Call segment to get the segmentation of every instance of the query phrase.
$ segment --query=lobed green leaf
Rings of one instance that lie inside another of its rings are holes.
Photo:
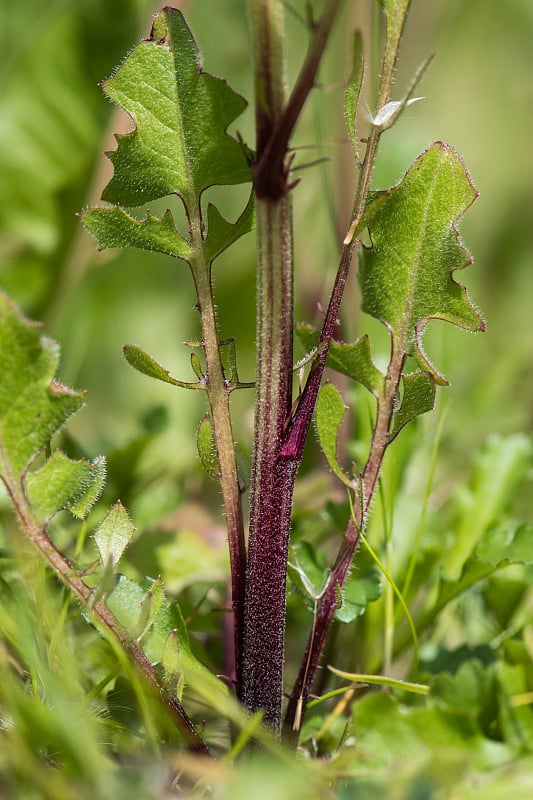
[[[484,321],[469,299],[466,289],[454,280],[453,273],[471,263],[471,258],[460,242],[456,224],[477,196],[460,156],[449,146],[439,142],[427,149],[415,162],[398,185],[391,190],[369,224],[372,247],[364,250],[360,270],[360,280],[363,297],[363,309],[380,321],[390,330],[394,348],[416,360],[422,370],[429,372],[437,383],[446,384],[445,379],[428,360],[423,351],[421,341],[424,328],[430,319],[441,319],[471,331],[484,331]]]
[[[32,512],[39,523],[45,523],[60,510],[68,509],[77,517],[85,517],[101,491],[105,475],[105,461],[99,458],[93,463],[71,460],[58,450],[38,470],[30,471],[31,465],[49,443],[51,438],[83,404],[84,394],[70,390],[55,381],[54,376],[58,366],[59,354],[58,344],[41,335],[41,326],[26,319],[5,294],[0,292],[0,370],[2,377],[0,384],[0,476],[13,496],[25,495],[32,506]]]

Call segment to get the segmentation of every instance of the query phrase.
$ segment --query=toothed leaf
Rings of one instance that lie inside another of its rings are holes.
[[[0,476],[13,495],[28,499],[33,517],[38,524],[44,524],[59,511],[65,508],[79,518],[84,518],[102,490],[105,476],[105,461],[99,458],[95,462],[73,461],[58,450],[36,470],[31,471],[31,464],[49,443],[51,438],[83,404],[84,394],[66,388],[53,379],[59,362],[59,346],[42,335],[40,325],[26,319],[6,295],[0,292],[0,428]]]
[[[72,461],[58,449],[40,469],[29,473],[26,479],[26,492],[36,519],[41,523],[49,521],[59,510],[68,509],[76,518],[84,519],[103,489],[106,471],[105,459],[99,458],[92,463],[83,460]]]
[[[118,149],[108,155],[116,171],[104,194],[105,200],[135,207],[157,198],[177,192],[189,206],[205,188],[215,184],[234,184],[249,181],[249,170],[241,145],[225,133],[229,124],[242,113],[246,105],[244,99],[231,90],[225,82],[203,72],[197,46],[181,13],[171,8],[161,10],[154,22],[150,37],[133,49],[115,74],[103,84],[104,93],[131,116],[135,127],[131,133],[117,136]]]
[[[415,358],[421,369],[430,373],[437,383],[446,383],[445,379],[428,360],[422,351],[421,340],[423,330],[428,320],[441,318],[467,330],[478,331],[485,329],[483,319],[471,303],[465,288],[455,281],[453,273],[471,263],[471,258],[460,242],[456,224],[477,196],[461,159],[452,148],[442,143],[435,143],[418,158],[399,184],[391,190],[369,225],[372,247],[365,250],[361,263],[360,274],[364,310],[385,324],[390,330],[397,350]]]
[[[83,222],[96,238],[100,248],[134,246],[167,254],[187,261],[193,269],[206,269],[215,258],[254,225],[254,209],[252,196],[238,220],[233,224],[224,219],[213,205],[208,206],[207,237],[201,232],[204,223],[199,218],[200,196],[208,186],[241,183],[250,181],[250,169],[241,144],[226,133],[226,129],[245,108],[246,102],[224,82],[204,72],[197,46],[181,13],[173,8],[165,8],[155,18],[150,37],[132,50],[116,73],[102,84],[105,94],[129,114],[133,122],[133,131],[117,135],[117,149],[107,154],[114,167],[114,175],[103,194],[103,199],[116,204],[113,208],[91,208],[81,214]],[[123,207],[136,207],[174,193],[181,198],[188,212],[190,241],[183,238],[176,230],[170,209],[159,219],[148,211],[144,220],[140,221],[129,215]]]
[[[95,533],[94,538],[100,554],[101,560],[104,565],[111,561],[114,567],[118,563],[125,549],[133,536],[135,529],[123,505],[118,501],[109,511]]]
[[[91,208],[84,211],[81,216],[85,226],[95,237],[100,248],[123,248],[131,246],[161,253],[181,259],[189,263],[193,255],[193,248],[176,230],[173,217],[168,208],[160,219],[148,212],[144,220],[140,221],[128,214],[120,205],[108,208]]]

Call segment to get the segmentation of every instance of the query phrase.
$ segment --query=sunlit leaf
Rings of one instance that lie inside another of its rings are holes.
[[[471,303],[465,288],[455,281],[453,273],[471,263],[471,258],[460,242],[456,224],[478,195],[459,156],[451,147],[439,142],[433,145],[418,158],[399,184],[393,188],[369,225],[372,246],[364,251],[360,269],[360,280],[363,297],[363,309],[386,325],[392,335],[395,351],[414,357],[421,369],[430,373],[438,384],[447,382],[423,353],[421,338],[427,322],[432,319],[443,319],[467,330],[478,331],[485,329],[483,319]]]
[[[75,516],[84,519],[103,489],[106,471],[106,460],[100,457],[92,463],[83,460],[77,461],[71,460],[60,451],[55,451],[41,469],[28,473],[26,480],[26,491],[36,518],[45,523],[61,509],[67,509]]]
[[[96,238],[100,247],[119,247],[134,246],[165,253],[187,261],[194,270],[207,270],[211,262],[224,250],[254,226],[254,209],[252,197],[236,223],[227,222],[213,204],[208,205],[206,226],[201,222],[200,197],[203,191],[214,184],[236,184],[250,181],[250,171],[242,145],[226,133],[227,126],[245,109],[245,101],[224,82],[203,71],[197,46],[181,13],[173,8],[165,8],[157,15],[149,38],[133,49],[116,73],[102,84],[106,95],[129,114],[134,124],[132,132],[117,135],[117,149],[107,154],[114,166],[114,174],[102,197],[116,206],[112,208],[91,208],[81,214],[83,222]],[[177,231],[169,208],[160,219],[148,212],[144,220],[138,221],[123,209],[140,205],[169,195],[179,195],[185,206],[189,223],[189,239],[184,239]]]
[[[104,565],[109,561],[116,567],[125,549],[131,540],[135,532],[135,528],[132,523],[125,508],[119,501],[111,508],[98,528],[94,535],[95,540],[102,562]]]

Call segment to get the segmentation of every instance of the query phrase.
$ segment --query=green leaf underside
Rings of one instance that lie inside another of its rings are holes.
[[[353,489],[354,482],[344,472],[337,459],[337,440],[339,428],[346,409],[339,392],[335,386],[329,382],[324,384],[320,390],[317,400],[315,412],[315,421],[317,433],[322,450],[331,469],[338,478],[349,487]]]
[[[130,133],[117,135],[117,150],[107,154],[114,166],[114,175],[103,194],[103,199],[117,205],[111,208],[91,208],[82,213],[83,224],[92,232],[101,248],[134,246],[167,254],[193,264],[197,256],[193,242],[185,239],[177,232],[170,209],[160,219],[148,212],[144,220],[137,220],[124,210],[173,194],[182,198],[190,221],[200,207],[200,196],[209,186],[244,183],[250,180],[250,169],[240,143],[225,133],[226,129],[245,108],[246,102],[224,82],[202,71],[197,46],[181,13],[166,7],[155,19],[150,37],[133,49],[116,73],[103,84],[104,93],[131,116],[135,127]],[[229,223],[211,203],[207,210],[207,235],[202,237],[203,261],[208,264],[254,226],[254,203],[252,196],[236,223]]]
[[[364,62],[362,52],[362,38],[360,32],[356,31],[353,38],[352,70],[348,80],[345,92],[344,109],[346,121],[354,153],[357,155],[358,151],[355,126],[358,103],[362,84],[364,68]]]
[[[328,367],[357,381],[367,388],[374,396],[378,397],[382,394],[384,386],[384,377],[372,362],[370,351],[370,344],[368,336],[364,335],[352,345],[342,342],[331,341],[328,352],[327,363]],[[310,351],[317,347],[319,340],[319,332],[311,326],[306,324],[297,324],[296,333],[306,350]]]
[[[137,345],[128,344],[123,346],[123,352],[126,359],[130,365],[140,373],[169,384],[185,388],[196,389],[205,389],[205,384],[202,382],[184,382],[172,377],[168,371]]]
[[[110,561],[115,567],[119,561],[125,549],[133,537],[135,529],[124,506],[118,501],[109,511],[95,533],[94,538],[99,551],[102,563],[105,565]]]
[[[376,569],[372,569],[364,574],[350,577],[346,582],[342,591],[342,603],[335,613],[335,619],[343,623],[350,623],[365,612],[367,603],[379,599],[382,592],[382,579],[380,571]]]
[[[422,370],[429,372],[437,383],[446,384],[445,379],[428,360],[422,350],[421,337],[427,320],[441,319],[471,331],[484,330],[483,319],[471,303],[465,288],[454,280],[452,273],[471,263],[471,258],[460,242],[456,224],[477,196],[460,157],[451,147],[439,142],[426,150],[415,162],[398,185],[392,189],[369,223],[372,247],[364,250],[360,268],[360,280],[363,298],[363,309],[389,327],[396,348],[415,359]]]
[[[433,376],[425,371],[402,375],[402,382],[403,394],[401,404],[393,416],[390,439],[395,438],[402,428],[416,417],[434,409],[436,388]]]
[[[84,518],[102,489],[105,472],[105,462],[99,458],[92,464],[82,461],[72,461],[58,451],[36,471],[29,472],[30,465],[49,443],[51,438],[83,404],[85,394],[71,390],[54,381],[59,359],[59,348],[57,344],[43,336],[39,325],[26,319],[6,295],[0,292],[0,369],[2,377],[0,384],[0,475],[6,484],[18,495],[23,489],[31,503],[36,520],[43,522],[62,509],[68,509],[76,516]]]
[[[296,542],[291,548],[291,556],[289,562],[289,574],[293,582],[298,589],[314,601],[318,600],[323,593],[329,579],[330,571],[326,567],[323,556],[309,541]]]

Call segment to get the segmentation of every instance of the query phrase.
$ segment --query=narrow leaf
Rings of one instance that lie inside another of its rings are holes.
[[[353,39],[352,64],[352,69],[346,86],[344,102],[344,108],[345,116],[354,154],[358,159],[358,151],[356,133],[356,117],[360,93],[363,79],[364,69],[364,63],[362,49],[362,39],[360,31],[355,31]]]
[[[118,501],[109,511],[95,533],[94,538],[98,548],[102,562],[104,565],[110,560],[115,567],[134,534],[135,530],[123,505]]]
[[[353,488],[354,482],[344,472],[337,459],[337,440],[339,428],[346,409],[339,392],[335,386],[329,382],[324,384],[319,393],[316,404],[315,417],[316,428],[320,444],[329,465],[336,476],[349,487]]]
[[[477,196],[460,156],[450,147],[440,142],[433,145],[418,158],[399,184],[393,188],[369,225],[372,247],[364,251],[360,271],[364,310],[385,324],[391,332],[396,348],[415,359],[423,370],[429,372],[437,383],[446,383],[445,379],[429,361],[423,352],[421,341],[423,330],[430,319],[442,319],[471,331],[484,330],[484,321],[471,302],[465,288],[455,281],[453,273],[471,263],[471,258],[460,242],[456,224]]]
[[[161,381],[167,383],[184,388],[195,389],[201,389],[205,388],[203,384],[199,382],[184,382],[172,377],[169,372],[164,368],[154,359],[137,345],[129,344],[125,344],[122,349],[125,357],[129,364],[138,371],[143,374]]]

